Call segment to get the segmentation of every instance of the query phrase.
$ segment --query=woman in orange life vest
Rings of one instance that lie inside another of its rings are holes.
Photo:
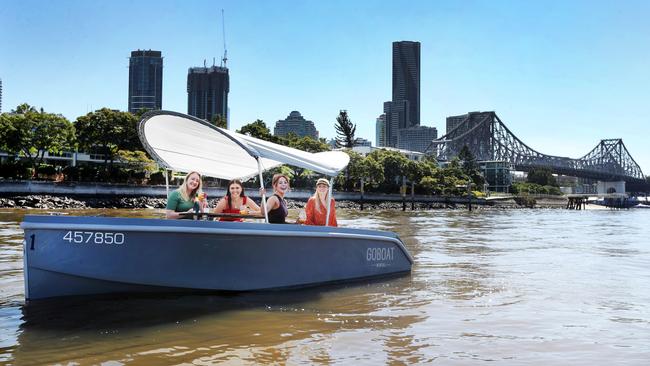
[[[323,226],[326,224],[327,210],[327,204],[330,184],[327,179],[319,178],[316,184],[316,190],[313,196],[309,198],[305,208],[306,216],[305,225],[316,225]],[[337,226],[335,205],[335,201],[332,197],[330,204],[330,213],[328,226]]]
[[[260,207],[251,199],[246,196],[241,181],[236,179],[229,181],[227,195],[220,200],[214,210],[214,213],[253,214],[260,214]],[[223,217],[218,220],[221,221],[237,221],[241,222],[244,220],[240,218],[231,218]]]

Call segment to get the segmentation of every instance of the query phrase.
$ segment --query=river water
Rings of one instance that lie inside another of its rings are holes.
[[[0,209],[0,364],[206,365],[217,364],[352,364],[356,365],[409,364],[475,365],[480,364],[530,365],[559,364],[582,365],[650,365],[650,209],[574,211],[558,210],[430,211],[339,212],[339,225],[397,231],[416,260],[411,274],[389,279],[296,290],[222,295],[162,295],[142,297],[94,298],[23,304],[22,233],[18,226],[25,211]],[[67,210],[68,214],[144,217],[162,217],[160,210]]]

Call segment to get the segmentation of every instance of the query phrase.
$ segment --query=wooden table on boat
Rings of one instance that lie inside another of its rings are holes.
[[[184,212],[179,214],[179,219],[204,220],[214,220],[220,218],[243,219],[264,219],[265,217],[261,215],[242,214],[226,213],[202,213]]]

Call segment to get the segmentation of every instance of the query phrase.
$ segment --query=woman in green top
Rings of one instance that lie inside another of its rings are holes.
[[[192,171],[185,176],[183,184],[178,189],[173,191],[169,196],[166,208],[166,218],[171,219],[177,219],[180,217],[180,213],[193,211],[194,203],[194,197],[198,194],[202,194],[202,180],[200,175],[198,172]]]

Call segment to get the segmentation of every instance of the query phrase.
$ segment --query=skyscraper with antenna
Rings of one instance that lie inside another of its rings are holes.
[[[213,65],[209,68],[205,61],[203,67],[193,67],[189,68],[187,81],[188,103],[188,114],[205,120],[209,122],[216,122],[217,118],[226,119],[226,127],[230,127],[228,108],[229,78],[229,71],[226,65],[227,61],[227,54],[225,38],[225,28],[223,10],[222,11],[222,30],[224,49],[224,54],[220,66],[216,66],[216,61],[213,57]]]

